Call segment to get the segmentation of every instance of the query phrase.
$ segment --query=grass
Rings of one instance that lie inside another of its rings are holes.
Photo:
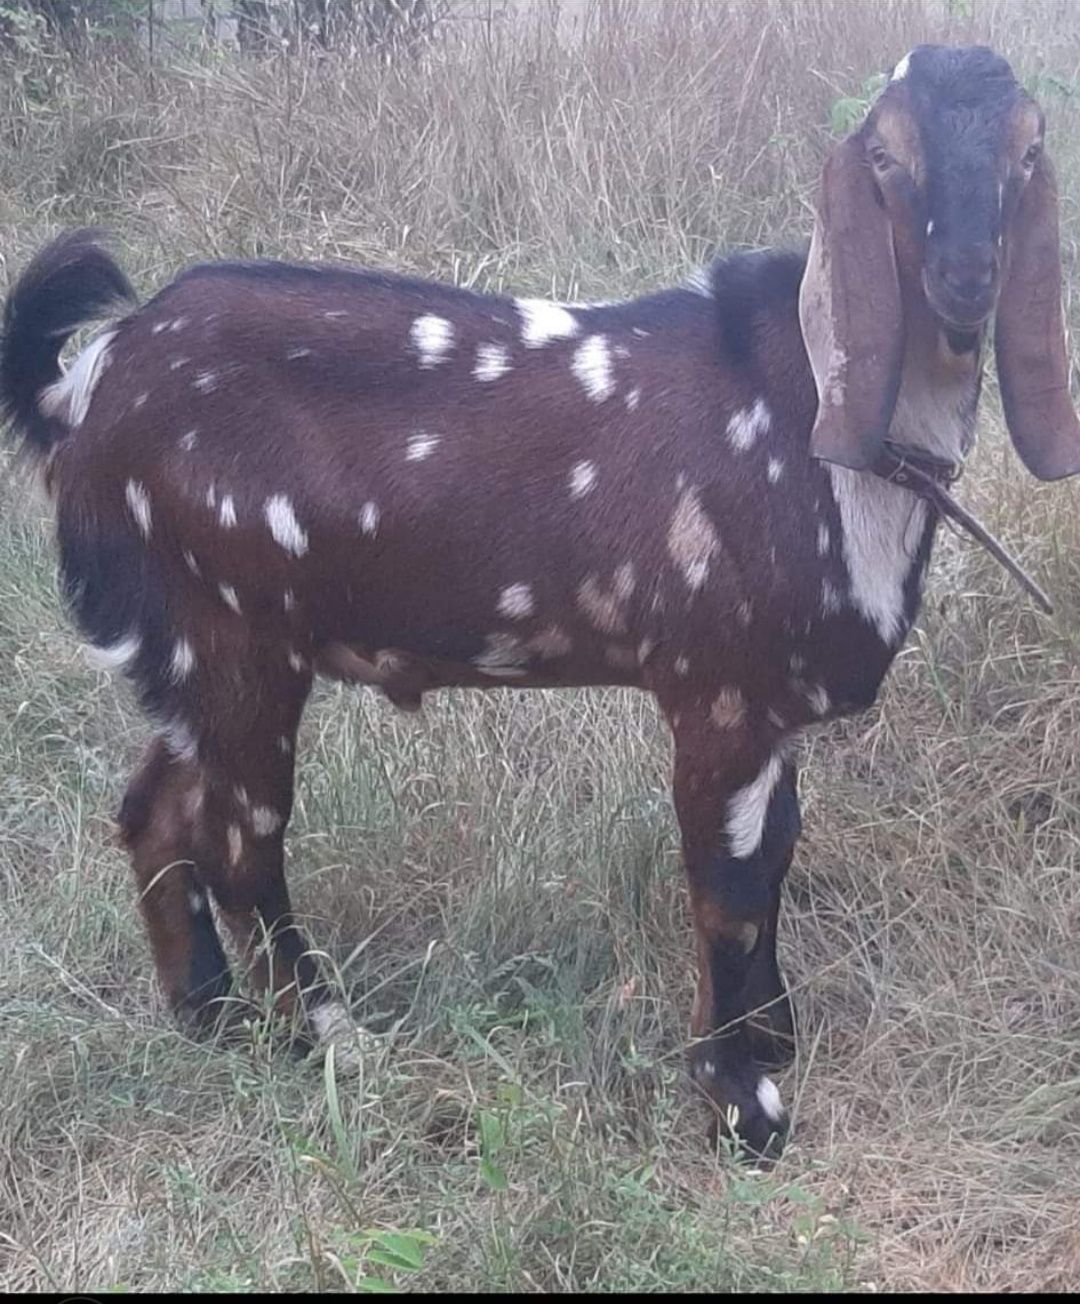
[[[753,1176],[705,1153],[702,1112],[683,1073],[693,956],[668,788],[669,744],[648,700],[626,692],[448,694],[409,718],[370,695],[322,687],[303,725],[298,803],[289,839],[293,893],[359,1018],[382,1034],[382,1047],[357,1080],[291,1055],[272,1019],[253,1020],[242,1044],[207,1048],[184,1039],[164,1014],[110,818],[147,731],[125,691],[87,666],[55,596],[50,511],[11,464],[0,492],[0,1287],[68,1292],[353,1289],[617,1290],[1071,1289],[1080,1278],[1080,885],[1078,856],[1080,542],[1074,486],[1034,486],[1006,446],[990,392],[978,458],[962,490],[1054,593],[1057,616],[1039,618],[986,558],[944,534],[923,614],[875,711],[805,740],[805,834],[790,881],[780,946],[800,1012],[799,1060],[781,1083],[795,1114],[794,1144],[774,1174]],[[0,84],[0,249],[9,278],[53,230],[88,219],[111,226],[144,289],[194,258],[255,253],[353,258],[477,285],[606,298],[680,277],[715,247],[800,237],[836,101],[865,99],[869,78],[919,39],[990,39],[1041,92],[1062,177],[1066,274],[1077,285],[1080,25],[1068,4],[894,2],[866,14],[837,3],[679,4],[677,24],[651,5],[608,0],[556,25],[543,5],[512,20],[463,20],[414,62],[285,59],[244,67],[222,52],[167,46],[151,74],[138,52],[104,44],[84,63],[33,44],[10,54]]]

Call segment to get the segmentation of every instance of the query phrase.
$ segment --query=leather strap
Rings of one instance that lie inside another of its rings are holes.
[[[873,469],[874,473],[893,483],[910,490],[932,504],[941,515],[955,522],[985,548],[994,559],[1005,568],[1046,614],[1053,614],[1053,608],[1048,596],[1024,570],[1008,550],[977,518],[954,499],[946,488],[958,479],[961,469],[959,465],[926,453],[886,443],[881,457]]]

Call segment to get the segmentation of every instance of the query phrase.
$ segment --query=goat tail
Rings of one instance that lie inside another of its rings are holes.
[[[80,326],[109,314],[121,304],[135,301],[133,288],[122,270],[103,245],[101,232],[85,228],[59,236],[36,255],[10,290],[4,307],[0,346],[0,416],[21,436],[30,452],[43,458],[77,423],[70,404],[51,403],[47,390],[65,375],[58,357],[65,343]]]

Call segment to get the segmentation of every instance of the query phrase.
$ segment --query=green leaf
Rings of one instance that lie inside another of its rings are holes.
[[[358,1291],[369,1293],[400,1293],[395,1285],[384,1278],[366,1276],[361,1278],[356,1282]]]
[[[480,1159],[480,1174],[485,1183],[493,1190],[502,1191],[508,1189],[508,1182],[504,1171],[487,1159]]]

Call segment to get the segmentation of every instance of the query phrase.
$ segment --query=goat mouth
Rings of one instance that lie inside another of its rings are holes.
[[[924,269],[922,278],[924,293],[932,310],[943,326],[957,332],[971,333],[979,330],[987,323],[995,308],[997,299],[996,289],[972,302],[957,299],[937,285]]]

